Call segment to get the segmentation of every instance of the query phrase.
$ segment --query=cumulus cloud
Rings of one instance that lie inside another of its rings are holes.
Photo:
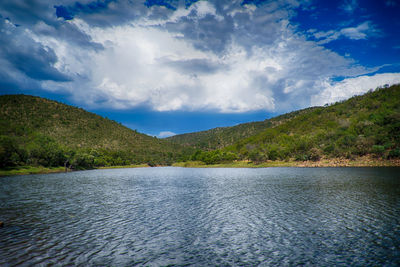
[[[299,107],[309,105],[307,95],[315,91],[316,76],[320,79],[334,76],[349,75],[359,75],[370,71],[314,43],[295,33],[286,20],[275,21],[267,17],[257,18],[260,22],[270,24],[269,31],[273,38],[256,41],[254,35],[230,34],[228,43],[224,44],[222,51],[217,44],[214,47],[204,40],[193,37],[192,32],[186,33],[186,28],[203,20],[221,20],[215,8],[210,7],[211,3],[199,2],[188,9],[178,10],[163,21],[159,19],[152,22],[148,19],[113,27],[103,27],[91,26],[81,19],[73,19],[68,22],[78,28],[94,42],[104,47],[100,51],[84,52],[67,42],[61,42],[53,37],[36,35],[36,38],[56,52],[59,58],[58,68],[76,78],[69,86],[69,90],[76,100],[90,106],[102,105],[117,108],[128,108],[144,105],[158,111],[187,110],[212,110],[225,113],[244,112],[259,110],[283,110],[292,104],[293,99]],[[255,31],[254,25],[246,24],[246,19],[241,22],[239,32]],[[217,39],[218,29],[212,30],[199,30]],[[283,14],[279,8],[278,15],[272,12],[273,19],[277,16],[287,18],[288,14]],[[256,9],[248,9],[244,10],[255,16],[262,16],[254,13]],[[171,24],[178,25],[183,28],[182,32],[177,31]],[[228,26],[233,23],[229,20],[219,22]],[[49,89],[54,88],[54,83],[46,83]],[[199,42],[208,43],[202,47]],[[81,86],[85,90],[75,90]]]
[[[329,81],[323,81],[318,85],[323,89],[319,94],[312,96],[312,105],[323,105],[328,103],[334,103],[338,101],[344,100],[355,95],[359,95],[365,93],[371,89],[375,89],[378,87],[385,85],[391,85],[400,83],[400,73],[386,73],[382,74],[377,74],[370,76],[361,76],[353,78],[349,78],[337,83],[333,83]]]
[[[49,47],[45,46],[41,43],[34,40],[30,36],[23,28],[16,25],[7,18],[0,18],[0,41],[2,44],[0,47],[0,84],[3,89],[33,89],[42,88],[41,83],[44,81],[54,81],[60,83],[71,81],[70,77],[56,68],[58,60],[56,53]]]
[[[308,106],[331,92],[336,85],[329,82],[334,77],[354,77],[374,72],[378,68],[367,68],[320,45],[340,37],[352,39],[366,39],[375,29],[370,21],[336,31],[313,32],[317,41],[310,41],[289,22],[295,11],[301,3],[297,1],[186,1],[184,5],[173,4],[179,1],[169,1],[167,5],[154,5],[154,1],[120,1],[79,1],[58,1],[56,6],[51,6],[45,1],[35,0],[31,15],[26,13],[21,1],[5,1],[0,4],[3,13],[11,15],[10,20],[1,18],[0,30],[4,33],[0,38],[10,45],[0,47],[0,82],[2,86],[25,88],[30,85],[49,91],[69,94],[75,102],[88,107],[105,107],[117,109],[144,107],[161,112],[181,110],[233,113],[263,110],[270,111],[281,111]],[[15,23],[23,23],[19,28]]]

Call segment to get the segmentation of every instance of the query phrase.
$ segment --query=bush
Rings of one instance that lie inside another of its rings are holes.
[[[94,161],[94,156],[84,152],[80,151],[78,151],[74,156],[71,161],[70,160],[72,166],[79,169],[82,168],[92,168],[95,166]]]
[[[309,160],[316,161],[320,160],[322,153],[320,149],[314,147],[314,148],[311,149],[309,153]]]
[[[381,145],[373,145],[372,148],[372,152],[376,155],[374,156],[381,157],[382,157],[385,151],[385,147]]]
[[[268,159],[273,161],[278,159],[279,154],[277,149],[276,148],[272,148],[268,151],[267,155],[268,153]]]
[[[0,135],[0,167],[6,167],[15,166],[19,164],[20,158],[17,153],[18,149],[17,143],[15,139],[11,137],[2,135],[1,137]]]
[[[388,158],[400,158],[400,149],[398,148],[391,150],[388,155]]]
[[[249,158],[253,163],[257,164],[261,162],[266,160],[266,158],[264,154],[263,154],[259,151],[253,150],[255,151],[250,152],[249,157]]]
[[[307,161],[308,159],[308,155],[304,154],[298,154],[295,156],[295,160],[298,161]]]

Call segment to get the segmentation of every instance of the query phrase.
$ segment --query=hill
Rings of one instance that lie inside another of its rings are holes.
[[[206,150],[210,150],[219,149],[227,146],[233,144],[241,139],[254,135],[262,131],[271,124],[267,121],[262,121],[258,122],[252,122],[248,123],[240,124],[236,126],[228,127],[219,127],[205,131],[176,135],[165,139],[173,143],[182,145],[188,147],[192,147],[197,149]]]
[[[166,164],[180,159],[190,152],[189,148],[183,149],[181,146],[134,131],[116,122],[78,108],[43,98],[25,95],[2,95],[0,99],[0,161],[1,167],[21,165],[63,166],[66,161],[70,164],[83,167],[148,163],[153,164]]]
[[[75,168],[88,168],[100,166],[125,165],[131,164],[168,165],[173,162],[189,160],[200,161],[209,164],[229,162],[236,160],[248,160],[257,164],[262,162],[279,160],[284,161],[318,161],[322,159],[348,159],[353,160],[365,156],[377,159],[400,159],[400,85],[395,85],[388,88],[379,88],[361,96],[355,96],[347,100],[323,107],[313,107],[289,113],[259,122],[252,122],[230,127],[222,127],[200,132],[179,135],[165,139],[159,139],[136,132],[116,122],[78,108],[42,98],[23,95],[0,95],[0,168],[25,165],[34,166],[58,166],[71,165]]]
[[[215,163],[237,159],[250,160],[254,162],[263,162],[269,160],[296,160],[300,161],[339,158],[353,159],[367,155],[383,159],[400,157],[400,85],[395,85],[388,88],[380,88],[361,96],[355,96],[347,100],[324,107],[316,107],[287,114],[263,122],[264,129],[259,128],[256,134],[238,141],[221,149],[208,152],[200,151],[193,155],[192,160],[200,160],[206,163]],[[208,132],[209,136],[217,132],[213,130]],[[246,125],[234,126],[239,130]],[[175,140],[179,140],[179,135]]]
[[[262,121],[245,123],[229,127],[222,127],[214,128],[209,130],[191,133],[176,135],[165,139],[173,143],[202,150],[212,150],[224,148],[241,140],[255,135],[264,131],[268,128],[275,127],[297,116],[308,112],[314,109],[314,107],[305,109],[285,114],[269,119]]]

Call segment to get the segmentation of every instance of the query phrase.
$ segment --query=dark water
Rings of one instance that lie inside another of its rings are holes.
[[[195,265],[200,266],[219,265],[250,266],[261,265],[265,266],[312,265],[323,266],[342,265],[365,266],[400,266],[400,168],[277,168],[255,169],[195,169],[173,168],[146,168],[142,169],[99,170],[62,174],[35,175],[0,178],[0,220],[6,223],[0,230],[0,266],[27,265],[88,265],[119,266],[146,265],[152,266],[167,265]]]

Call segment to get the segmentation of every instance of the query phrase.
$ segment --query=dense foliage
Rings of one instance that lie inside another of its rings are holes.
[[[239,141],[222,149],[219,153],[231,153],[240,159],[247,159],[256,163],[268,160],[312,160],[316,161],[322,158],[347,158],[351,159],[366,155],[370,155],[377,158],[400,158],[400,84],[387,88],[380,88],[361,96],[355,96],[348,100],[324,107],[319,107],[303,110],[294,114],[288,114],[277,118],[276,123],[255,135]],[[218,152],[214,151],[200,157],[193,155],[194,159],[209,163],[219,163],[218,157],[213,160],[213,154]]]
[[[38,97],[22,95],[2,95],[0,99],[0,167],[24,165],[58,166],[71,165],[75,168],[88,168],[98,166],[105,166],[147,163],[151,165],[167,165],[173,162],[186,159],[193,151],[189,148],[184,148],[175,144],[139,133],[123,126],[118,123],[78,108]]]
[[[236,160],[249,160],[255,163],[271,160],[311,160],[316,161],[323,158],[346,158],[351,159],[366,155],[385,159],[400,158],[400,84],[386,88],[379,88],[364,95],[323,107],[315,107],[293,112],[260,122],[253,122],[230,127],[224,127],[196,133],[180,135],[163,140],[148,136],[129,129],[115,122],[77,108],[53,101],[37,97],[21,95],[10,95],[0,96],[0,168],[23,165],[40,166],[71,166],[75,168],[90,168],[98,166],[108,166],[146,163],[150,165],[168,165],[174,162],[190,160],[203,162],[209,164],[228,162]]]
[[[220,127],[205,131],[183,134],[166,138],[171,142],[189,147],[191,147],[202,150],[210,150],[219,149],[235,143],[236,142],[244,138],[246,138],[256,134],[264,130],[272,124],[268,121],[261,121],[259,122],[253,122],[241,124],[236,126],[228,127]]]
[[[195,148],[196,149],[208,151],[223,148],[236,143],[241,140],[255,135],[262,132],[267,128],[274,127],[290,119],[314,109],[315,108],[308,108],[278,116],[273,118],[262,121],[245,123],[229,127],[220,127],[204,131],[177,135],[167,138],[167,140],[173,143]]]

